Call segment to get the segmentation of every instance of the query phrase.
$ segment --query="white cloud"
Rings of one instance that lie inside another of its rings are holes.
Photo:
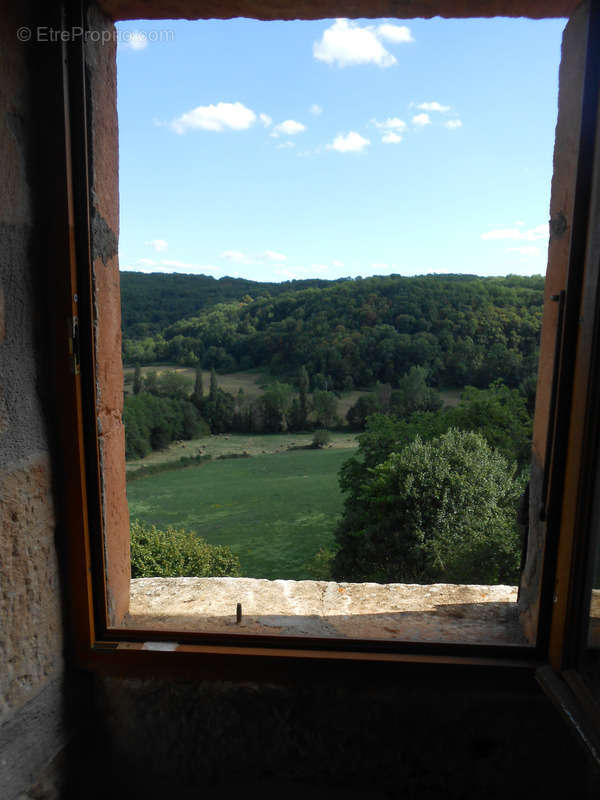
[[[457,129],[462,127],[462,123],[460,119],[455,119],[453,120],[449,120],[445,122],[444,121],[444,126],[448,128],[449,129]]]
[[[120,265],[121,271],[139,271],[147,273],[164,273],[173,272],[188,273],[192,272],[197,273],[211,273],[221,271],[222,273],[222,268],[210,265],[163,259],[157,262],[150,259],[139,259],[131,265]]]
[[[340,268],[344,266],[344,262],[337,260],[334,259],[332,262],[332,266],[338,268]]]
[[[316,116],[322,114],[323,110],[321,106],[317,104],[310,105],[309,112],[312,114]]]
[[[231,103],[220,102],[206,106],[200,106],[185,113],[171,122],[170,126],[177,134],[183,134],[190,130],[204,130],[220,132],[226,130],[245,130],[252,126],[256,120],[256,113],[239,102]]]
[[[419,127],[423,127],[427,125],[431,124],[431,119],[427,113],[420,113],[422,114],[415,115],[412,119],[413,124]]]
[[[220,268],[214,266],[197,264],[175,260],[161,260],[161,266],[170,267],[174,271],[191,270],[198,271],[196,270],[209,271],[216,271]]]
[[[424,111],[433,112],[440,112],[444,113],[450,110],[450,106],[443,105],[436,101],[426,102],[417,105],[417,108]]]
[[[508,248],[503,252],[508,253],[515,252],[521,255],[526,256],[538,256],[540,253],[540,249],[535,246],[524,246],[520,247],[514,247]]]
[[[287,269],[280,268],[274,270],[274,274],[285,278],[291,280],[298,279],[298,274]]]
[[[528,241],[535,241],[548,239],[549,234],[548,225],[545,223],[526,230],[522,230],[518,227],[508,228],[500,228],[481,234],[481,238],[485,240],[505,240]]]
[[[397,117],[392,117],[382,122],[378,122],[375,118],[371,121],[377,128],[387,130],[402,131],[406,130],[407,126],[405,122]]]
[[[168,248],[168,241],[160,239],[156,239],[154,240],[146,241],[145,244],[150,246],[157,252],[165,252]]]
[[[300,122],[289,119],[275,126],[275,127],[270,135],[275,138],[281,134],[288,136],[296,135],[306,130],[306,126]]]
[[[148,44],[148,39],[145,33],[140,31],[134,30],[136,31],[122,31],[121,36],[122,46],[135,51],[140,51],[146,48]]]
[[[262,253],[261,257],[265,259],[278,262],[282,262],[287,260],[287,257],[283,254],[276,251],[268,250]]]
[[[378,36],[393,43],[409,43],[414,42],[410,29],[406,26],[400,26],[388,23],[385,23],[378,26],[376,30]]]
[[[351,131],[346,134],[339,134],[331,144],[327,145],[327,148],[335,150],[340,153],[355,152],[360,152],[366,148],[370,143],[370,140],[363,137],[358,133],[353,131]]]
[[[262,123],[265,127],[269,127],[272,123],[272,118],[268,115],[264,113],[260,113],[259,118]]]
[[[221,253],[219,257],[224,260],[230,263],[239,264],[250,264],[254,263],[254,259],[250,258],[248,255],[241,251],[235,250],[226,250]]]
[[[370,26],[362,28],[357,23],[344,19],[337,19],[331,26],[324,31],[321,40],[313,44],[313,54],[316,59],[331,64],[336,64],[340,67],[344,67],[362,64],[375,64],[380,67],[389,67],[396,63],[396,59],[382,44],[378,37],[374,27]]]
[[[392,131],[387,131],[382,137],[381,142],[387,144],[396,144],[401,142],[403,137],[400,135]]]
[[[288,149],[293,148],[297,145],[293,142],[291,141],[288,141],[277,144],[277,149]]]

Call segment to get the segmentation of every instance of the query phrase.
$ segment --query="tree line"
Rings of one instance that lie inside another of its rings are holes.
[[[502,278],[433,275],[421,277],[388,276],[330,282],[317,286],[278,287],[278,294],[261,294],[262,283],[234,300],[204,305],[199,311],[165,326],[149,335],[141,335],[141,322],[125,330],[124,357],[126,363],[170,362],[226,372],[261,367],[284,380],[294,376],[304,364],[310,376],[312,389],[341,391],[374,385],[376,381],[393,384],[413,366],[425,366],[431,386],[475,386],[483,389],[499,377],[512,388],[530,380],[536,369],[543,300],[543,278],[510,276]]]

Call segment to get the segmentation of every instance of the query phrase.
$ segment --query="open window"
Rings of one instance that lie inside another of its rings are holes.
[[[597,145],[598,73],[598,17],[596,4],[575,10],[568,27],[561,68],[559,114],[551,213],[551,237],[539,374],[529,521],[529,543],[521,587],[521,617],[532,646],[382,640],[365,637],[289,636],[119,627],[129,602],[129,525],[126,511],[123,436],[121,424],[120,319],[116,257],[117,187],[114,43],[103,50],[83,38],[63,45],[59,65],[64,101],[52,124],[57,137],[57,179],[56,224],[53,229],[57,294],[57,387],[63,422],[65,519],[70,537],[70,575],[74,636],[81,663],[94,668],[180,668],[182,662],[202,671],[241,676],[274,663],[323,665],[336,663],[423,661],[516,666],[529,669],[549,661],[555,671],[573,670],[588,682],[595,668],[594,636],[587,645],[589,615],[596,608],[589,548],[596,547],[597,510],[593,502],[598,447],[595,409],[597,405],[598,272],[597,235],[598,182]],[[107,43],[113,26],[92,6],[85,21],[90,29],[107,32]],[[119,18],[130,16],[127,3],[104,5]],[[79,7],[66,22],[85,29],[83,11]],[[152,15],[160,18],[162,7],[158,1]]]

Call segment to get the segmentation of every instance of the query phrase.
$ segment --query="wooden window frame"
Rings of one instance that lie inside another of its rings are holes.
[[[82,40],[63,43],[48,54],[50,74],[59,77],[61,102],[48,104],[49,138],[55,179],[49,190],[53,213],[49,244],[53,257],[49,274],[54,303],[56,406],[61,425],[61,479],[63,528],[68,543],[67,580],[70,591],[71,646],[78,666],[88,669],[123,674],[182,674],[205,678],[252,680],[305,679],[310,676],[374,677],[378,681],[397,681],[399,670],[416,672],[427,681],[440,674],[496,675],[531,676],[535,670],[548,693],[558,698],[554,678],[564,683],[567,675],[582,697],[580,665],[589,573],[581,556],[589,534],[586,506],[590,496],[589,469],[597,454],[586,438],[596,422],[592,407],[597,398],[600,370],[592,368],[600,350],[600,286],[597,269],[588,267],[597,252],[590,244],[590,212],[593,182],[589,166],[600,147],[598,119],[598,87],[600,43],[600,0],[591,0],[589,34],[576,197],[568,281],[565,289],[564,322],[556,371],[556,401],[550,434],[551,456],[548,462],[547,536],[537,644],[532,648],[267,636],[138,631],[112,627],[108,624],[102,520],[102,499],[95,392],[93,275],[91,262],[85,54]],[[56,24],[64,29],[84,22],[84,5],[78,0],[61,5]],[[596,158],[595,180],[598,185],[600,169]]]

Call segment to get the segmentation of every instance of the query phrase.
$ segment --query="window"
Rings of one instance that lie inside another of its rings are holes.
[[[581,454],[593,417],[594,348],[597,313],[597,254],[585,251],[598,245],[590,236],[591,165],[595,149],[597,97],[597,12],[592,13],[586,71],[582,44],[589,24],[585,6],[574,13],[561,74],[559,135],[553,192],[551,271],[544,326],[540,383],[542,398],[536,422],[537,471],[532,492],[529,566],[523,589],[532,631],[541,620],[535,649],[456,645],[327,640],[306,635],[303,639],[166,633],[118,629],[115,624],[127,609],[128,581],[122,498],[124,489],[122,437],[118,415],[120,384],[115,384],[110,365],[119,359],[119,310],[117,304],[103,301],[97,314],[105,314],[98,338],[94,338],[95,302],[102,296],[115,299],[115,162],[116,127],[112,60],[98,50],[88,52],[86,88],[82,41],[63,48],[68,57],[63,71],[67,147],[62,173],[68,179],[56,205],[58,249],[60,319],[70,319],[69,336],[73,357],[57,380],[64,416],[65,490],[71,539],[71,575],[75,637],[82,664],[98,668],[186,667],[192,661],[201,671],[248,676],[264,670],[269,663],[318,668],[345,661],[348,669],[370,662],[378,668],[401,661],[510,665],[530,669],[549,659],[555,670],[580,666],[580,657],[568,640],[580,615],[570,571],[585,568],[584,510],[584,486],[594,452]],[[91,11],[90,29],[111,31],[98,13]],[[559,139],[562,133],[570,141],[581,141],[577,149]],[[75,220],[75,240],[68,238],[69,222]],[[578,126],[581,93],[584,101],[580,135]],[[555,340],[559,357],[553,386]],[[579,329],[580,300],[587,312]],[[64,340],[61,330],[57,345],[61,359]]]

